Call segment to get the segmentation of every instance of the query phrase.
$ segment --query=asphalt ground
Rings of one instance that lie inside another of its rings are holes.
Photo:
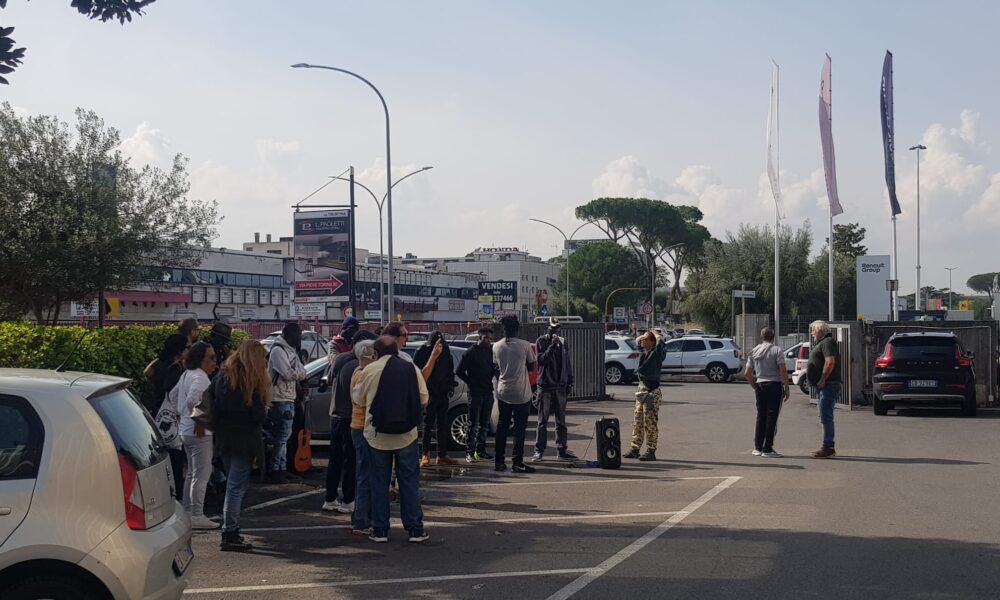
[[[754,410],[751,390],[743,383],[714,384],[691,381],[665,383],[657,463],[626,462],[619,471],[570,466],[549,459],[532,475],[495,474],[490,463],[424,469],[421,490],[429,541],[419,545],[407,543],[395,503],[389,544],[376,544],[349,534],[350,515],[322,513],[322,468],[300,483],[278,486],[254,483],[245,501],[244,533],[257,548],[250,554],[219,553],[217,532],[195,534],[195,560],[187,595],[200,598],[512,598],[525,599],[606,598],[1000,598],[1000,411],[982,410],[977,418],[962,418],[956,410],[909,410],[879,418],[866,410],[836,412],[838,458],[823,460],[809,458],[821,439],[815,406],[795,390],[782,412],[776,446],[785,459],[751,457]],[[607,414],[621,419],[626,445],[631,430],[632,388],[611,388],[616,400],[570,404],[570,448],[585,459],[595,459],[594,420]],[[535,440],[531,418],[528,442]]]

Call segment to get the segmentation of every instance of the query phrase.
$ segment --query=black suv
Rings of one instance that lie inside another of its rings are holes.
[[[965,416],[975,416],[977,404],[975,386],[974,353],[965,351],[959,339],[952,332],[921,332],[917,333],[897,333],[889,338],[883,354],[876,360],[873,378],[875,415],[883,415],[900,404],[931,406],[949,404],[959,404]]]

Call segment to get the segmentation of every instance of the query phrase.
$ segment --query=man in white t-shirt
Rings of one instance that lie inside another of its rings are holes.
[[[757,414],[753,455],[769,458],[781,458],[781,454],[775,451],[773,445],[778,417],[782,404],[789,398],[788,376],[781,348],[774,344],[774,331],[768,327],[761,331],[762,342],[750,351],[744,375],[755,392],[756,398]]]
[[[530,409],[531,391],[529,372],[537,362],[537,355],[529,342],[516,338],[519,328],[518,319],[511,314],[502,318],[500,323],[505,337],[493,344],[493,357],[499,371],[497,391],[499,421],[496,434],[495,459],[495,470],[501,472],[507,470],[505,459],[507,438],[509,433],[513,436],[512,465],[511,470],[516,473],[534,473],[535,469],[524,464],[524,446],[525,432]]]

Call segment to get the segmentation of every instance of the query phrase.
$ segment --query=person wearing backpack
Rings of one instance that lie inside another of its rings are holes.
[[[204,501],[208,483],[212,473],[213,443],[213,432],[195,421],[193,411],[202,404],[203,397],[211,384],[210,377],[216,369],[214,349],[206,342],[197,342],[189,348],[185,362],[185,370],[180,380],[171,393],[177,392],[177,410],[180,417],[178,429],[186,455],[188,467],[184,482],[183,503],[191,517],[192,528],[198,530],[210,530],[219,528],[221,524],[204,516]]]
[[[381,336],[374,344],[377,360],[362,371],[358,383],[359,403],[366,406],[364,436],[370,447],[372,503],[372,533],[368,538],[377,543],[388,542],[390,504],[388,492],[392,467],[394,461],[400,493],[401,518],[411,543],[420,543],[428,538],[423,522],[419,490],[419,454],[417,442],[423,407],[427,406],[429,396],[426,385],[417,366],[398,357],[399,350],[392,336]]]
[[[268,479],[271,483],[286,483],[287,449],[289,439],[292,435],[299,383],[307,378],[306,372],[299,356],[298,349],[301,343],[302,331],[298,323],[290,322],[284,326],[281,334],[273,345],[269,356],[268,371],[273,387],[270,417],[276,424],[273,433],[276,445],[276,449],[270,461]]]
[[[174,496],[179,501],[183,501],[183,487],[186,458],[177,430],[178,416],[175,395],[172,399],[169,394],[176,386],[185,371],[184,360],[186,354],[188,339],[179,333],[168,335],[157,358],[146,367],[144,373],[152,388],[152,398],[147,407],[155,417],[154,422],[168,447],[174,484]]]

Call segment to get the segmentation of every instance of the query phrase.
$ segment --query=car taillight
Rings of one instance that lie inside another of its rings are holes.
[[[965,356],[961,353],[960,347],[956,344],[955,347],[955,353],[956,365],[961,368],[971,368],[973,365],[973,361],[969,357]]]
[[[802,370],[806,365],[807,361],[801,358],[796,360],[795,370]]]
[[[636,352],[637,353],[632,353],[628,355],[628,359],[638,359],[640,356],[640,354]]]
[[[122,480],[126,522],[131,530],[147,530],[143,498],[137,472],[128,459],[120,453],[118,457]]]
[[[875,364],[875,368],[889,368],[892,364],[892,345],[887,343],[884,354],[880,357],[876,359]]]

